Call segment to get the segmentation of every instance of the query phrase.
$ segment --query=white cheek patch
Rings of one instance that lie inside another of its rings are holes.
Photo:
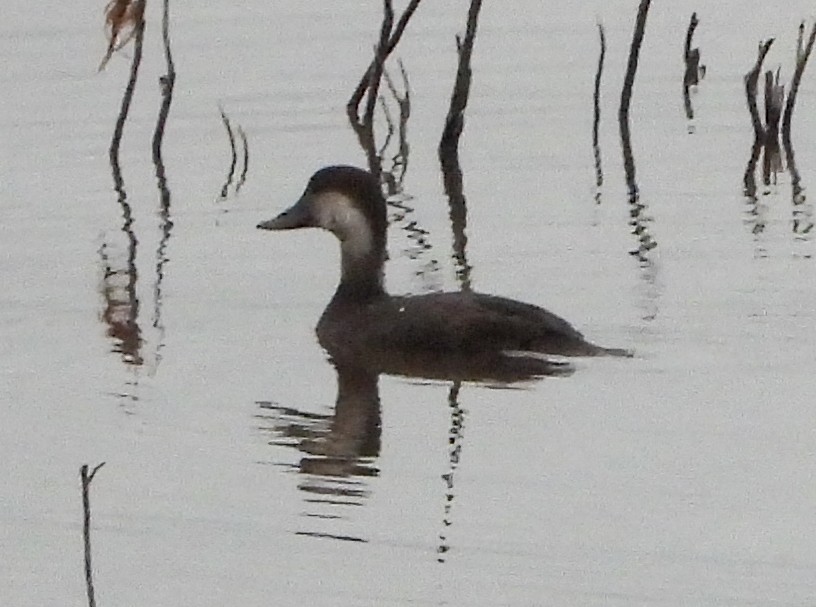
[[[354,255],[363,255],[369,253],[372,248],[372,238],[371,229],[365,216],[346,195],[335,192],[326,192],[316,196],[314,200],[317,222],[320,227],[332,232],[340,239],[343,250]]]

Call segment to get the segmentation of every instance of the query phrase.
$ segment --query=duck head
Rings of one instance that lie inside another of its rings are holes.
[[[286,230],[311,227],[322,228],[334,234],[341,243],[342,272],[341,287],[358,289],[360,296],[370,292],[382,291],[382,275],[386,252],[387,217],[385,200],[378,180],[368,171],[354,167],[338,165],[326,167],[317,171],[310,179],[303,193],[297,202],[274,218],[257,224],[259,229],[272,230]]]

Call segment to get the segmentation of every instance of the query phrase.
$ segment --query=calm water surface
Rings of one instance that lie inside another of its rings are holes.
[[[117,201],[107,153],[132,48],[95,73],[105,47],[100,2],[61,3],[44,12],[21,0],[10,0],[0,26],[2,104],[0,359],[0,455],[5,472],[0,493],[0,604],[85,605],[78,466],[106,461],[92,486],[94,564],[99,605],[807,605],[816,600],[816,439],[813,410],[816,276],[810,192],[794,206],[789,172],[747,197],[742,183],[753,141],[741,77],[753,64],[759,39],[777,37],[765,65],[790,80],[799,20],[814,16],[811,2],[652,3],[631,110],[642,226],[658,246],[636,259],[616,116],[637,1],[484,3],[475,51],[473,88],[461,150],[468,206],[467,257],[474,288],[542,304],[574,321],[594,342],[635,349],[635,360],[578,360],[575,375],[509,387],[415,380],[334,370],[317,344],[312,328],[336,285],[338,255],[335,240],[318,232],[268,234],[253,227],[296,199],[311,172],[324,164],[365,162],[343,110],[369,58],[379,25],[379,2],[172,2],[172,42],[179,76],[164,145],[169,203],[163,206],[149,150],[163,70],[159,3],[150,1],[142,71],[121,152],[125,205]],[[413,87],[404,208],[393,207],[388,285],[394,293],[458,288],[449,219],[435,152],[456,66],[454,34],[464,28],[467,2],[421,4],[399,50]],[[812,64],[803,77],[792,130],[796,162],[805,189],[816,179],[816,77]],[[692,98],[696,118],[687,122],[681,99],[683,36],[692,10],[702,19],[695,38],[709,71]],[[607,37],[599,142],[604,182],[597,188],[591,142],[593,81],[598,55],[596,19],[604,21]],[[218,103],[248,136],[250,159],[244,184],[221,195],[231,160]]]

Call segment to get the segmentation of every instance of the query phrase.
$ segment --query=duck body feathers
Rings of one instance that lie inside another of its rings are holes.
[[[479,352],[504,353],[521,353],[525,352],[564,356],[629,355],[627,351],[600,347],[590,343],[566,320],[540,307],[498,296],[469,292],[448,292],[411,296],[384,296],[361,302],[335,297],[323,314],[317,328],[319,341],[329,351],[341,348],[352,350],[389,349],[416,352],[475,354]]]

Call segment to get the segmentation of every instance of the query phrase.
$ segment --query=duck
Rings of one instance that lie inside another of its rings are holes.
[[[340,243],[340,281],[316,328],[318,341],[332,356],[373,361],[398,358],[402,361],[433,360],[434,368],[457,367],[457,361],[467,360],[483,374],[491,368],[525,365],[543,360],[543,366],[532,366],[543,373],[563,368],[558,362],[548,363],[549,357],[633,356],[629,350],[599,346],[589,341],[567,321],[542,307],[499,296],[469,291],[431,293],[416,295],[390,295],[384,285],[384,269],[387,257],[387,204],[378,179],[369,171],[352,166],[336,165],[322,168],[313,174],[296,203],[273,218],[256,225],[261,230],[279,231],[306,228],[320,228],[333,234]]]

